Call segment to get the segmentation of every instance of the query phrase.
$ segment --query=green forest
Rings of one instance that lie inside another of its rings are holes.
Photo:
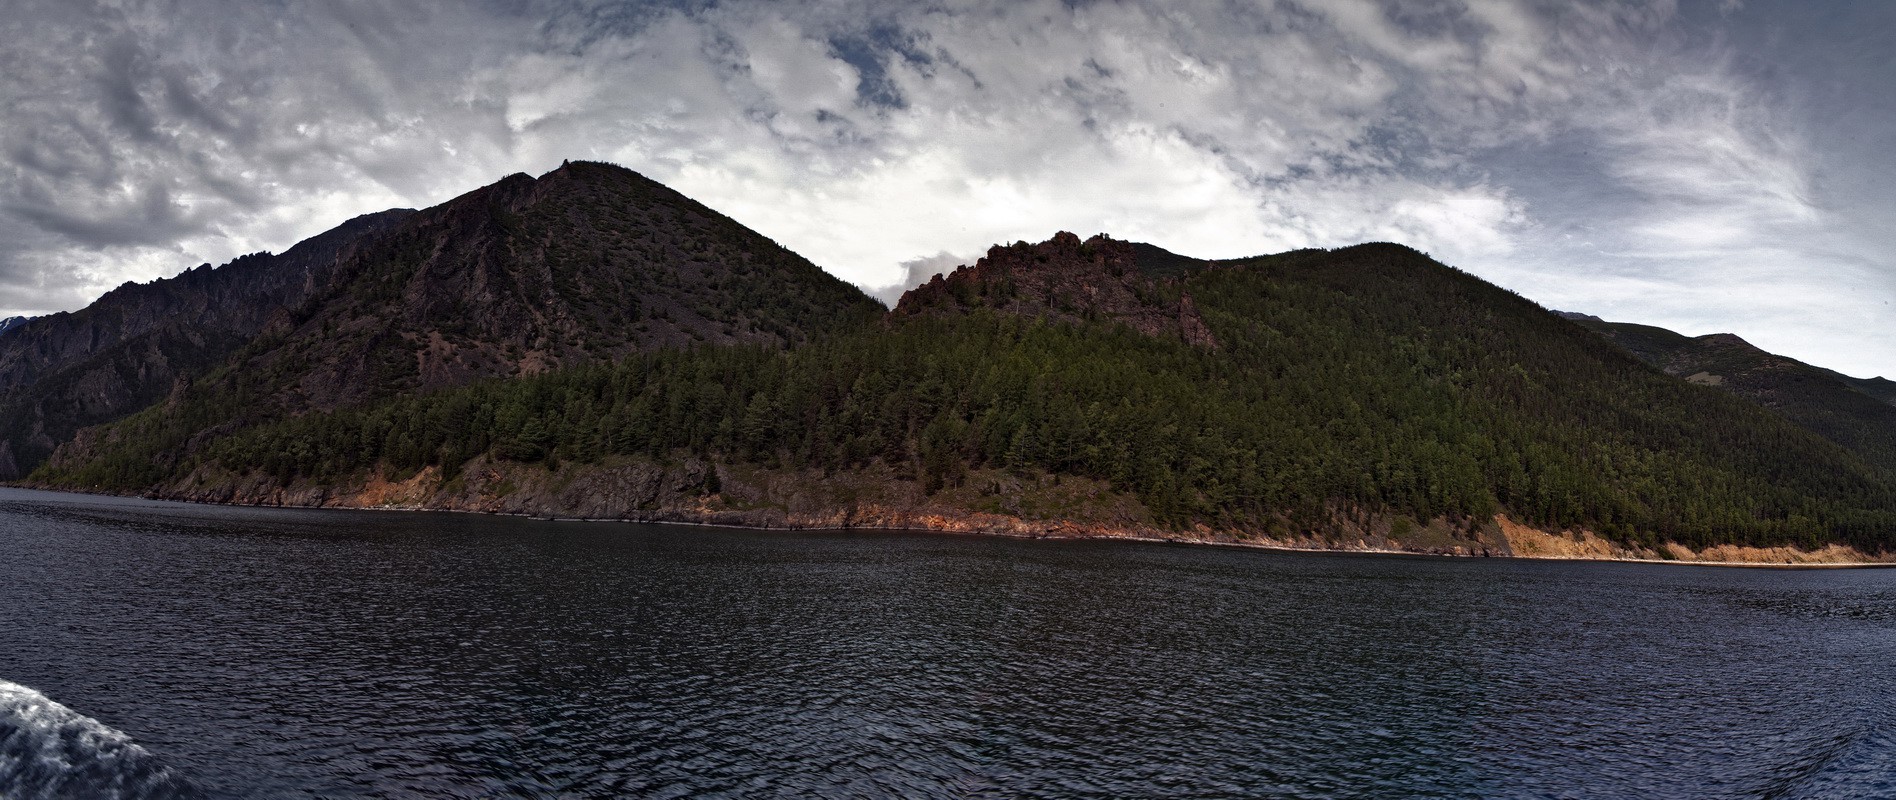
[[[1088,477],[1139,498],[1162,525],[1274,532],[1313,523],[1335,506],[1470,523],[1502,513],[1548,529],[1587,528],[1629,545],[1789,544],[1808,548],[1835,541],[1883,551],[1896,539],[1896,479],[1864,458],[1726,392],[1672,378],[1535,304],[1396,245],[1364,246],[1221,263],[1160,284],[1168,292],[1189,291],[1218,344],[1211,349],[1089,318],[1058,322],[967,305],[864,323],[793,347],[747,344],[665,349],[532,377],[500,380],[291,417],[272,411],[273,378],[226,367],[166,403],[93,432],[83,457],[58,459],[32,476],[43,485],[138,491],[213,466],[235,474],[266,473],[282,483],[347,481],[376,471],[400,477],[434,465],[450,477],[477,455],[573,470],[617,455],[663,460],[692,455],[730,464],[840,472],[883,463],[932,490],[955,485],[975,468]]]

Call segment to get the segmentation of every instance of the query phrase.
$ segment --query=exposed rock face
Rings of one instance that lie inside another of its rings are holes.
[[[22,322],[0,336],[0,479],[18,478],[80,427],[113,420],[161,400],[176,385],[220,362],[260,332],[326,286],[338,264],[412,213],[406,209],[361,216],[277,255],[262,253],[244,256],[216,269],[206,264],[173,278],[119,287],[81,311],[55,314]]]
[[[1101,234],[1084,241],[1071,232],[1060,232],[1044,243],[995,246],[973,266],[963,266],[945,277],[938,275],[904,295],[893,312],[897,315],[955,312],[975,308],[991,308],[1005,313],[1070,320],[1097,319],[1118,322],[1148,336],[1172,336],[1209,349],[1218,344],[1176,277],[1155,277],[1151,273],[1184,275],[1184,268],[1175,262],[1190,261],[1151,246],[1118,241]]]
[[[1832,566],[1896,562],[1896,553],[1871,553],[1835,543],[1816,550],[1722,545],[1696,550],[1672,542],[1651,548],[1621,544],[1584,529],[1548,530],[1521,524],[1500,513],[1489,520],[1437,518],[1423,522],[1392,514],[1331,507],[1321,529],[1268,532],[1196,525],[1185,531],[1155,525],[1136,499],[1116,493],[1103,483],[1068,476],[1064,481],[1022,479],[991,471],[974,476],[975,490],[931,493],[876,466],[858,473],[770,470],[688,458],[670,463],[633,460],[548,471],[538,465],[477,458],[456,480],[445,480],[433,466],[398,481],[381,476],[329,485],[282,484],[268,475],[234,476],[210,470],[144,493],[147,497],[234,505],[463,511],[554,518],[703,524],[778,529],[917,530],[1049,539],[1128,539],[1305,550],[1573,560],[1637,560],[1769,566]],[[1002,511],[973,509],[970,494],[996,492],[1009,499]]]
[[[0,334],[3,334],[24,324],[30,320],[30,318],[21,316],[0,319]]]
[[[243,256],[217,269],[205,264],[172,278],[118,287],[80,311],[54,314],[27,321],[0,341],[0,392],[28,386],[82,362],[104,356],[134,340],[155,333],[252,336],[286,308],[300,304],[326,284],[337,261],[352,254],[362,239],[387,230],[412,212],[397,209],[359,217],[301,243],[280,255],[261,253]]]

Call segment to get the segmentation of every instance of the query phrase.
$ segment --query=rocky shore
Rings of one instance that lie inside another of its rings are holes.
[[[929,494],[915,481],[885,468],[830,474],[715,464],[698,458],[666,463],[632,460],[555,468],[478,458],[457,475],[445,476],[432,467],[405,477],[374,476],[345,483],[282,485],[265,475],[236,476],[206,467],[181,480],[140,494],[151,499],[248,506],[472,512],[557,519],[675,523],[766,529],[913,530],[1024,538],[1103,539],[1251,547],[1281,550],[1650,562],[1772,567],[1896,566],[1896,553],[1871,554],[1837,544],[1811,551],[1726,545],[1696,550],[1675,543],[1656,548],[1627,547],[1588,531],[1548,531],[1517,523],[1500,514],[1490,520],[1417,520],[1333,509],[1320,527],[1300,530],[1284,524],[1268,530],[1219,529],[1200,524],[1184,531],[1156,524],[1140,502],[1097,481],[1068,477],[1023,477],[996,470],[971,473],[960,485]]]

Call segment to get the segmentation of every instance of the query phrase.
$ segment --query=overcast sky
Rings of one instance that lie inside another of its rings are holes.
[[[874,292],[971,260],[993,242],[1104,232],[1207,258],[1387,240],[1407,243],[1548,306],[1697,333],[1732,331],[1767,349],[1862,376],[1896,371],[1896,2],[1534,2],[1530,0],[1307,0],[1303,2],[555,2],[119,2],[6,0],[0,60],[0,316],[76,309],[124,280],[145,281],[255,250],[277,251],[362,212],[432,205],[513,172],[544,173],[570,157],[617,162],[688,193]]]

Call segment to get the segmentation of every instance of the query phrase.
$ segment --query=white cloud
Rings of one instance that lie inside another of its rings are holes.
[[[1245,5],[970,1],[965,3],[731,2],[695,9],[548,0],[512,12],[454,2],[361,3],[288,11],[203,2],[133,13],[47,0],[29,0],[0,30],[16,46],[0,56],[0,178],[0,315],[68,307],[125,279],[146,279],[258,249],[281,249],[359,212],[432,204],[515,171],[542,172],[565,158],[603,158],[633,167],[741,220],[861,286],[887,287],[915,280],[944,253],[980,253],[993,242],[1102,231],[1209,258],[1383,238],[1408,243],[1545,302],[1661,323],[1697,320],[1689,303],[1712,303],[1726,327],[1864,372],[1896,366],[1896,346],[1865,338],[1859,328],[1895,290],[1861,241],[1820,250],[1798,242],[1844,240],[1810,175],[1820,155],[1719,45],[1681,34],[1672,2],[1477,0],[1455,3],[1324,2]],[[1537,159],[1584,163],[1583,174],[1537,169]],[[1827,307],[1824,321],[1797,323],[1797,308]],[[1773,311],[1735,316],[1730,296]],[[1508,168],[1494,154],[1523,154]]]
[[[974,264],[979,257],[958,256],[945,251],[932,256],[925,256],[906,261],[901,264],[901,276],[891,283],[870,289],[871,293],[885,304],[893,308],[906,290],[926,282],[935,276],[949,274],[959,267]]]

